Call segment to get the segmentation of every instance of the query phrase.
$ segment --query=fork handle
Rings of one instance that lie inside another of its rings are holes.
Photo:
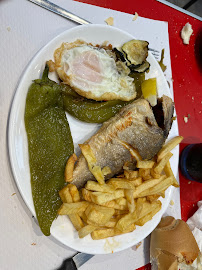
[[[90,24],[90,22],[70,12],[47,0],[28,0],[46,9],[66,18],[76,22],[80,24]]]
[[[69,259],[66,259],[63,263],[57,270],[77,270],[76,264],[74,262],[72,258],[67,258]]]

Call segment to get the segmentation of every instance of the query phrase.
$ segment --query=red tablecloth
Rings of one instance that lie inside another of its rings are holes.
[[[112,9],[132,14],[138,13],[140,16],[158,20],[167,21],[168,23],[171,58],[171,63],[173,80],[174,96],[180,135],[184,136],[184,139],[180,146],[180,153],[186,145],[192,143],[197,143],[202,142],[202,22],[196,19],[154,0],[146,0],[136,1],[126,0],[122,1],[112,0],[82,0],[81,2]],[[186,221],[197,209],[197,202],[202,199],[202,184],[185,179],[180,172],[180,185],[181,207],[182,219]],[[189,45],[184,45],[180,36],[181,28],[188,22],[191,24],[193,29],[193,34],[191,37]],[[151,270],[150,264],[146,266],[139,269],[140,270]],[[186,124],[183,117],[191,115]],[[200,46],[201,52],[198,51]]]

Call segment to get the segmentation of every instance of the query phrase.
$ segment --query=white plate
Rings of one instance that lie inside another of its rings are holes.
[[[135,37],[114,27],[98,25],[86,25],[84,26],[78,26],[62,33],[51,41],[37,53],[28,66],[17,88],[12,105],[9,121],[9,125],[8,142],[10,159],[14,177],[21,194],[23,198],[33,215],[36,216],[32,198],[30,180],[30,172],[29,168],[27,140],[24,122],[24,114],[26,97],[28,89],[33,79],[40,78],[43,71],[46,60],[53,59],[53,53],[56,48],[60,46],[62,42],[69,42],[74,41],[79,38],[91,43],[100,44],[107,40],[114,46],[119,46]],[[51,227],[51,234],[58,240],[64,244],[76,250],[91,254],[102,254],[120,251],[136,244],[149,235],[153,229],[157,226],[170,201],[171,193],[174,187],[170,187],[166,192],[166,199],[161,199],[162,203],[162,210],[156,214],[152,220],[148,222],[142,227],[137,227],[134,232],[105,240],[92,240],[89,235],[83,239],[79,239],[76,231],[67,217],[63,216],[58,217],[53,223]],[[100,126],[96,124],[88,124],[75,119],[69,115],[67,115],[75,146],[76,152],[78,149],[78,143],[82,143],[94,133]],[[157,78],[158,94],[160,97],[164,94],[171,96],[168,86],[162,71],[159,66],[154,57],[149,53],[148,60],[151,65],[150,72],[145,76]],[[171,160],[171,166],[176,176],[177,171],[179,151],[177,147],[174,151],[174,156]],[[177,135],[176,129],[172,128],[169,137]],[[55,79],[53,75],[52,79]]]

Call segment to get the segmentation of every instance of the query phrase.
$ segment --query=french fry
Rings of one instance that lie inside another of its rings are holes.
[[[159,203],[158,201],[152,202],[154,203],[150,203],[146,201],[142,204],[141,211],[138,211],[138,215],[137,212],[138,209],[133,212],[126,215],[117,222],[116,227],[119,230],[123,232],[132,224],[133,224],[139,219],[143,217],[154,210],[157,206]]]
[[[173,138],[168,142],[164,145],[163,146],[159,152],[157,154],[157,162],[158,162],[169,152],[179,144],[183,139],[183,137],[181,136],[177,136]]]
[[[98,226],[92,225],[87,225],[85,226],[78,231],[79,238],[83,238],[91,233],[98,228]]]
[[[139,150],[134,149],[131,145],[123,141],[119,140],[122,146],[123,146],[128,150],[129,150],[130,153],[132,157],[136,159],[137,160],[142,160],[142,158],[138,151]]]
[[[133,179],[138,177],[139,176],[139,172],[137,171],[128,170],[124,170],[124,175],[126,179]]]
[[[169,160],[173,155],[171,152],[168,152],[157,164],[153,169],[153,171],[157,174],[161,174],[165,166]]]
[[[148,180],[152,178],[151,174],[150,174],[152,169],[148,168],[143,169],[145,168],[140,168],[139,171],[139,176],[143,178],[142,179],[145,181]]]
[[[85,186],[86,189],[88,190],[102,192],[110,193],[114,193],[115,189],[113,187],[106,184],[101,185],[98,183],[94,181],[88,181]]]
[[[151,172],[151,176],[156,179],[160,178],[161,176],[161,174],[155,172],[153,168],[152,167],[150,174]]]
[[[115,216],[122,216],[128,213],[128,210],[123,210],[115,209],[114,217]]]
[[[80,201],[80,197],[79,192],[76,186],[72,184],[69,184],[68,186],[70,194],[71,194],[73,202],[79,202]]]
[[[113,215],[115,211],[113,208],[107,208],[99,207],[101,208],[94,207],[92,206],[90,210],[86,209],[85,213],[87,217],[87,220],[96,224],[97,225],[103,225],[109,221]]]
[[[133,190],[125,190],[125,195],[127,202],[128,208],[130,213],[133,213],[135,209],[135,203],[133,194]]]
[[[113,200],[119,198],[124,197],[124,190],[122,189],[118,189],[120,190],[116,190],[113,194],[108,193],[96,192],[92,192],[91,194],[91,198],[93,202],[97,204],[101,204],[101,205],[105,203]]]
[[[83,201],[79,202],[71,203],[63,203],[61,207],[60,207],[58,211],[58,215],[64,215],[77,214],[77,213],[85,211],[89,204],[89,202]]]
[[[82,227],[84,227],[83,221],[82,221],[81,217],[77,214],[73,214],[69,215],[69,217],[73,225],[78,232]]]
[[[179,185],[172,171],[170,164],[170,162],[168,161],[165,166],[164,169],[164,171],[167,177],[172,176],[174,180],[173,185],[173,186],[178,187],[179,187]]]
[[[104,176],[105,176],[111,173],[111,171],[110,167],[106,166],[102,169],[102,172]]]
[[[92,202],[91,195],[92,192],[84,188],[82,188],[81,193],[82,191],[82,195],[85,201]]]
[[[146,199],[150,202],[152,202],[158,200],[158,198],[161,196],[157,194],[153,194],[155,195],[150,195],[146,196]]]
[[[151,212],[139,219],[135,222],[135,225],[142,226],[150,220],[152,219],[155,214],[161,210],[161,207],[162,205],[160,201],[159,200],[157,205],[156,203],[156,207]]]
[[[96,179],[100,184],[104,184],[105,183],[104,179],[104,176],[102,172],[101,167],[96,165],[96,159],[89,144],[79,144],[79,146],[88,164],[89,169]]]
[[[169,177],[164,179],[158,183],[154,186],[147,189],[138,194],[138,197],[143,197],[156,194],[162,194],[162,191],[164,191],[170,186],[174,183],[174,180],[172,176]]]
[[[77,161],[77,157],[75,153],[73,153],[69,158],[67,161],[65,168],[64,177],[65,175],[65,181],[67,182],[71,182],[73,179],[73,173],[75,162]]]
[[[62,201],[62,202],[67,203],[71,203],[73,202],[72,197],[70,193],[68,185],[67,184],[64,188],[59,191],[59,195]]]
[[[107,183],[108,185],[113,186],[114,189],[134,189],[134,187],[129,181],[125,180],[120,180],[118,179],[117,181],[117,178],[111,178]]]
[[[135,226],[133,223],[131,226],[127,228],[128,229],[123,232],[121,231],[116,228],[112,228],[102,229],[94,230],[91,234],[92,239],[95,240],[104,239],[110,237],[117,236],[115,235],[120,235],[124,233],[128,233],[133,231],[135,230]]]
[[[165,180],[166,175],[165,177],[164,175],[162,176],[161,177],[157,179],[153,179],[143,182],[143,184],[142,184],[136,188],[133,194],[134,198],[143,197],[138,195],[140,194],[144,191],[147,190],[152,187],[156,185],[162,181],[164,178]]]
[[[142,179],[142,177],[139,177],[135,179],[128,179],[133,186],[136,187],[140,186],[143,182]]]
[[[154,166],[155,162],[151,160],[138,160],[137,163],[136,167],[139,168],[150,169]]]

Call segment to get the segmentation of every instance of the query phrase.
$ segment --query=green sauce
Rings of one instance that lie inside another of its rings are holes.
[[[32,192],[35,209],[39,225],[44,235],[50,235],[50,228],[53,221],[57,215],[57,211],[62,203],[58,194],[59,190],[63,188],[65,182],[64,179],[64,171],[66,162],[68,158],[74,151],[72,137],[63,106],[60,87],[55,83],[46,78],[41,80],[36,80],[30,87],[27,95],[25,111],[25,125],[28,139],[29,161],[30,167]]]

